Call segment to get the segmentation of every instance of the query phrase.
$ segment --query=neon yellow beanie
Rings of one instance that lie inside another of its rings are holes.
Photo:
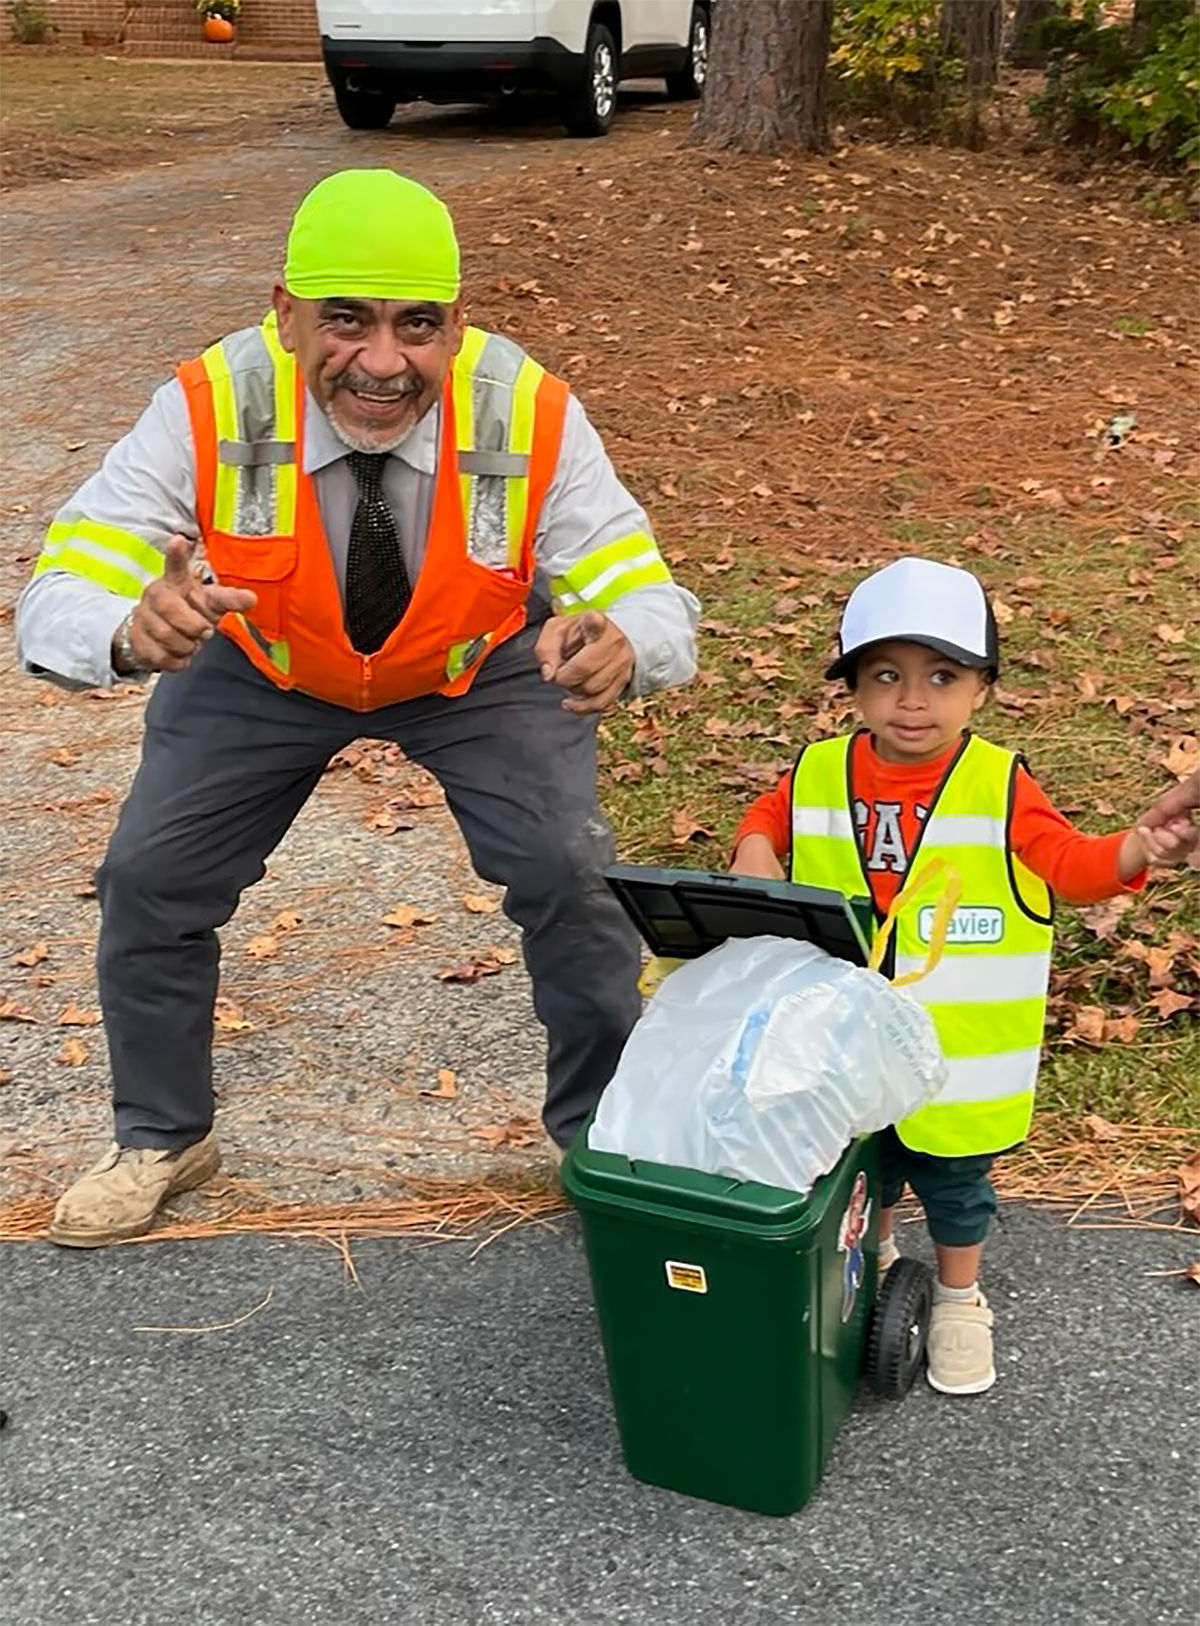
[[[319,299],[342,297],[374,298],[453,303],[460,289],[459,251],[450,214],[443,203],[419,183],[386,169],[343,170],[326,177],[307,194],[296,212],[288,238],[284,277],[286,289],[298,298]]]

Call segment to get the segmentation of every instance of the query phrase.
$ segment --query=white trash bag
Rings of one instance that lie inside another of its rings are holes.
[[[602,1097],[588,1137],[589,1148],[744,1180],[758,1181],[806,1193],[820,1175],[832,1169],[853,1137],[893,1124],[926,1103],[945,1085],[946,1065],[932,1021],[925,1009],[874,971],[853,966],[808,943],[767,936],[729,941],[666,977],[628,1040],[614,1076]]]

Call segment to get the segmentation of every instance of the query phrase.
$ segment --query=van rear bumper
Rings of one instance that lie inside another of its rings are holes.
[[[548,37],[516,42],[421,43],[322,38],[322,56],[329,80],[353,90],[386,94],[400,101],[423,100],[446,103],[481,99],[512,90],[539,90],[566,94],[577,87],[583,75],[583,57]]]

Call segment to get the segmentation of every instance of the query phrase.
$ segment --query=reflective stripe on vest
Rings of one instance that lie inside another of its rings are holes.
[[[211,386],[218,443],[216,477],[212,500],[212,528],[218,531],[247,536],[286,534],[294,528],[296,501],[296,386],[294,358],[280,347],[273,312],[259,328],[240,330],[208,348],[199,359]]]
[[[426,549],[407,611],[381,650],[363,658],[349,644],[313,481],[302,472],[306,387],[292,355],[282,349],[272,314],[258,327],[230,335],[178,370],[188,404],[197,463],[197,514],[209,557],[222,581],[254,590],[259,603],[244,617],[227,617],[221,626],[255,665],[282,687],[294,686],[332,703],[364,710],[429,693],[460,694],[469,686],[486,652],[522,628],[534,569],[534,537],[542,501],[558,461],[568,390],[506,338],[469,328],[447,378],[441,401],[441,435]]]
[[[625,594],[638,588],[672,580],[652,536],[644,532],[634,532],[598,548],[561,575],[549,578],[556,609],[561,614],[574,614],[589,610],[605,612]]]
[[[1052,904],[1048,888],[1012,854],[1008,834],[1011,787],[1018,760],[1012,753],[969,735],[950,768],[926,820],[918,846],[921,861],[941,857],[962,876],[963,896],[954,912],[943,958],[931,974],[910,989],[932,1015],[949,1067],[949,1082],[935,1101],[896,1126],[902,1140],[914,1150],[944,1157],[1000,1151],[1022,1140],[1028,1130],[1043,1032],[1052,940]],[[793,780],[792,876],[809,884],[834,888],[847,896],[862,896],[870,887],[851,817],[852,796],[848,781],[851,738],[808,745],[799,758]],[[896,924],[895,976],[919,969],[925,962],[934,896],[903,906]]]
[[[151,543],[133,533],[88,519],[73,509],[63,508],[50,526],[34,570],[35,577],[49,570],[63,570],[90,581],[119,596],[135,600],[140,597],[145,587],[163,573],[163,553]]]

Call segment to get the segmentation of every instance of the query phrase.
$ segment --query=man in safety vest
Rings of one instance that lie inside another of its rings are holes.
[[[786,861],[792,879],[872,900],[878,927],[916,864],[937,858],[958,873],[962,887],[940,962],[911,991],[930,1011],[948,1064],[948,1082],[939,1096],[883,1135],[879,1270],[896,1262],[892,1212],[908,1184],[920,1199],[937,1255],[938,1270],[928,1350],[928,1379],[935,1389],[960,1396],[981,1393],[995,1382],[991,1311],[976,1282],[995,1199],[988,1175],[994,1156],[1024,1140],[1030,1124],[1043,1030],[1052,938],[1052,892],[1072,902],[1089,903],[1144,884],[1147,862],[1177,862],[1196,846],[1197,830],[1172,802],[1131,829],[1096,838],[1077,831],[1050,803],[1019,756],[971,734],[969,726],[999,671],[996,622],[981,584],[966,570],[906,557],[875,573],[854,588],[841,619],[840,654],[825,676],[847,681],[865,726],[858,734],[807,745],[792,770],[749,810],[736,835],[734,869],[737,873],[780,878]],[[932,888],[899,905],[887,974],[899,977],[922,970],[929,956],[936,902]]]
[[[507,887],[505,909],[521,927],[537,1012],[548,1033],[545,1129],[561,1149],[598,1099],[639,1010],[637,936],[601,879],[614,847],[596,803],[595,737],[598,715],[624,695],[687,681],[694,673],[695,598],[673,583],[642,511],[619,482],[578,401],[509,339],[464,325],[457,242],[447,209],[426,189],[386,169],[329,175],[300,204],[267,320],[228,336],[182,367],[55,519],[18,609],[18,645],[27,670],[85,688],[162,673],[147,709],[142,762],[97,879],[102,915],[97,971],[113,1073],[115,1144],[61,1200],[49,1235],[62,1245],[93,1247],[146,1231],[163,1200],[210,1177],[220,1160],[212,1125],[211,1034],[218,975],[217,928],[229,919],[338,750],[361,734],[391,740],[439,778],[480,875]]]

